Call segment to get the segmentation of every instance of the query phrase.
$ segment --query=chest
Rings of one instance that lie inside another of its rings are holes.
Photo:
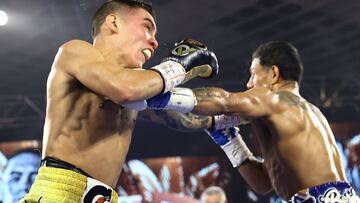
[[[131,127],[135,125],[136,120],[138,112],[134,110],[127,108],[122,107],[119,105],[109,100],[98,101],[98,107],[97,112],[102,116],[100,116],[105,124],[109,124],[112,123],[118,126],[119,127]]]

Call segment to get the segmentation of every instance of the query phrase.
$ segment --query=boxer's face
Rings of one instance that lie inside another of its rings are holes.
[[[271,82],[270,71],[266,68],[261,65],[260,62],[259,58],[254,58],[251,65],[250,69],[250,73],[251,75],[249,80],[247,84],[248,89],[250,89],[254,87],[263,87],[270,88],[271,86]]]
[[[141,8],[127,8],[122,19],[119,18],[118,23],[118,31],[119,49],[121,50],[123,57],[122,58],[125,65],[132,68],[142,68],[143,64],[153,56],[154,51],[157,47],[158,43],[155,36],[157,30],[155,22],[153,18],[150,13],[145,10]]]
[[[38,169],[41,160],[40,157],[34,154],[25,152],[15,156],[8,161],[6,168],[4,172],[4,202],[19,202],[22,197],[27,193],[37,174]]]

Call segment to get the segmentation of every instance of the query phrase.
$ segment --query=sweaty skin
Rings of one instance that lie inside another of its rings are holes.
[[[250,119],[255,134],[259,142],[264,162],[250,160],[241,165],[238,170],[250,186],[259,193],[264,194],[273,189],[281,198],[288,199],[300,190],[328,182],[346,180],[339,152],[336,146],[335,139],[327,121],[318,108],[301,97],[296,83],[283,80],[273,72],[270,73],[259,64],[259,59],[255,58],[250,69],[252,75],[248,83],[249,90],[238,93],[231,93],[219,88],[200,88],[194,90],[198,103],[193,113],[206,115],[225,114],[245,116]]]
[[[43,157],[51,156],[73,164],[98,180],[110,186],[115,187],[123,165],[129,146],[138,111],[120,107],[120,103],[145,99],[160,93],[163,87],[163,82],[159,74],[153,71],[139,70],[134,70],[134,68],[140,69],[147,59],[141,50],[148,49],[154,51],[157,46],[155,35],[156,29],[154,20],[148,12],[140,8],[127,8],[126,20],[121,19],[116,14],[108,16],[99,35],[95,39],[94,45],[78,40],[73,40],[62,45],[57,54],[47,81],[47,105],[43,143]]]

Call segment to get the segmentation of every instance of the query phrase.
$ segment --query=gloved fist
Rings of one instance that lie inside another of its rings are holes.
[[[215,130],[216,131],[205,130],[205,131],[213,140],[217,145],[219,145],[226,154],[233,166],[233,167],[237,167],[239,166],[246,160],[253,156],[251,151],[249,149],[239,133],[239,128],[235,127],[225,128],[227,129]]]
[[[181,88],[177,87],[170,91],[165,93],[148,99],[147,102],[147,108],[154,109],[170,109],[178,112],[185,113],[192,111],[195,106],[197,102],[197,101],[192,90],[187,88]]]
[[[224,146],[225,144],[229,142],[238,135],[239,135],[239,128],[237,127],[229,127],[231,128],[222,129],[213,131],[207,130],[206,131],[208,134],[213,140],[216,144],[220,146]]]
[[[121,105],[123,106],[132,109],[140,111],[148,108],[151,109],[170,109],[178,112],[185,113],[192,111],[195,106],[197,102],[196,98],[192,90],[187,88],[181,88],[177,87],[170,91],[166,92],[166,93],[155,96],[146,100],[131,102],[125,103]]]
[[[208,50],[206,45],[200,42],[193,39],[185,39],[175,44],[175,48],[171,52],[167,58],[163,59],[163,62],[169,60],[177,62],[181,64],[185,68],[187,76],[184,82],[188,81],[188,80],[197,76],[204,78],[209,78],[213,77],[218,74],[219,68],[218,61],[214,53]]]
[[[248,124],[251,122],[249,120],[243,117],[234,115],[216,115],[212,117],[212,125],[209,130],[213,130],[212,131],[221,129],[230,128],[236,126]]]
[[[218,62],[215,54],[207,49],[206,45],[202,44],[202,43],[192,39],[185,39],[175,44],[175,48],[171,52],[167,58],[163,59],[162,63],[150,69],[158,72],[162,77],[164,81],[164,86],[163,93],[164,93],[172,89],[176,86],[184,83],[197,76],[204,78],[209,78],[213,77],[218,74],[219,68]]]

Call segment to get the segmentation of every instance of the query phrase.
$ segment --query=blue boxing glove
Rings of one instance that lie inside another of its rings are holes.
[[[187,88],[174,88],[173,90],[160,95],[158,95],[147,100],[147,108],[154,109],[170,109],[179,112],[183,113],[187,113],[193,110],[196,105],[197,101],[195,96],[192,90]]]
[[[171,52],[167,58],[163,59],[162,63],[150,69],[155,71],[159,73],[162,77],[164,81],[164,88],[162,92],[164,93],[172,89],[176,86],[184,83],[197,76],[204,78],[210,78],[214,76],[218,73],[219,68],[218,61],[214,53],[208,50],[207,46],[198,41],[191,39],[185,39],[175,44],[175,48]]]
[[[195,96],[192,90],[187,88],[174,88],[174,89],[168,92],[153,97],[146,100],[140,101],[130,102],[122,104],[122,106],[140,111],[148,108],[151,109],[170,109],[179,112],[183,113],[187,113],[193,110],[193,109],[196,105],[197,101]]]
[[[232,164],[235,168],[240,166],[244,161],[253,157],[252,153],[249,149],[239,133],[239,128],[235,127],[231,127],[229,128],[213,131],[205,130],[205,131],[213,140],[216,144],[220,146],[227,156]]]

